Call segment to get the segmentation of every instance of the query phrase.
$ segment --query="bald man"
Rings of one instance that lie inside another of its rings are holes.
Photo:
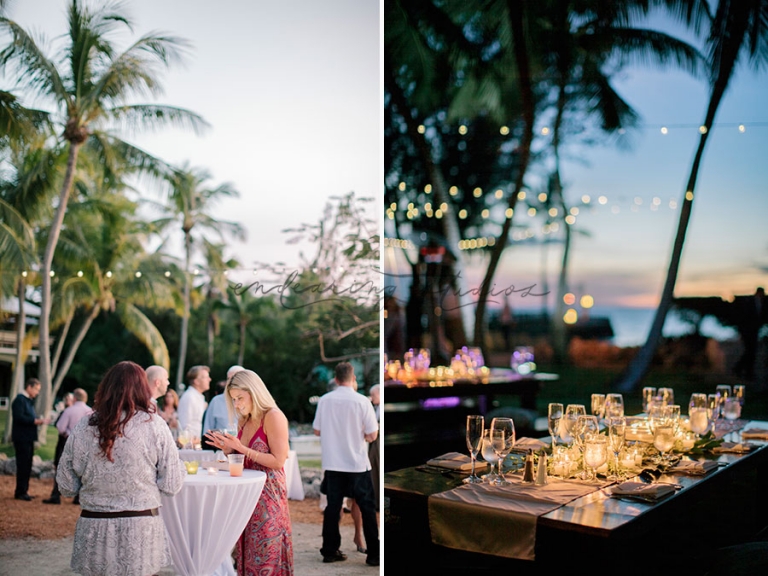
[[[156,404],[158,398],[163,397],[167,391],[169,384],[170,384],[168,372],[164,367],[157,365],[152,365],[145,370],[150,389],[152,393],[152,401]]]

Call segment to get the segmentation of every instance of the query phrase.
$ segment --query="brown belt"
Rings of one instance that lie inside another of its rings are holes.
[[[159,516],[158,508],[144,510],[134,511],[102,512],[90,511],[85,509],[81,510],[81,517],[88,518],[122,518],[129,517],[152,516]]]

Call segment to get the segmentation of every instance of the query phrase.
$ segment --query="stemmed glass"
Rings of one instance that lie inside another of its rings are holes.
[[[603,394],[599,394],[593,393],[591,396],[591,409],[592,415],[596,416],[598,420],[602,420],[605,416],[606,402],[606,396]]]
[[[468,415],[466,422],[466,442],[471,458],[472,467],[470,476],[463,480],[464,483],[481,483],[482,479],[475,474],[475,469],[476,459],[481,446],[483,436],[484,424],[484,418],[480,415]]]
[[[667,405],[674,404],[674,389],[666,387],[658,388],[658,396],[660,396],[662,401],[662,405]]]
[[[607,461],[607,440],[605,436],[598,434],[593,434],[585,441],[584,458],[585,468],[588,467],[592,469],[591,473],[588,473],[584,480],[597,480],[597,469]]]
[[[577,423],[579,416],[586,415],[586,409],[584,405],[580,404],[571,404],[567,405],[564,417],[564,425],[562,428],[564,432],[565,436],[562,437],[563,441],[570,445],[572,445],[574,441],[574,428]]]
[[[646,415],[648,413],[649,407],[653,401],[653,400],[656,395],[656,387],[644,387],[642,391],[642,403],[643,411]]]
[[[598,435],[599,431],[599,425],[597,421],[597,417],[593,416],[581,415],[578,420],[573,429],[573,435],[574,441],[580,452],[585,453],[585,445],[587,440],[594,436]],[[582,479],[586,479],[586,466],[585,468],[585,473],[582,477]]]
[[[653,432],[654,436],[654,446],[660,453],[660,464],[666,464],[669,459],[666,453],[674,447],[675,442],[674,425],[667,422],[655,424]]]
[[[722,411],[723,417],[727,420],[731,421],[735,420],[739,418],[741,414],[741,406],[737,398],[732,396],[725,399],[725,400],[722,406]]]
[[[616,480],[621,480],[621,475],[619,469],[619,455],[624,445],[626,429],[626,417],[612,417],[607,420],[608,437],[610,448],[614,455],[615,470],[615,474],[609,477],[609,479]]]
[[[720,396],[717,394],[707,394],[707,401],[708,413],[711,423],[711,431],[715,435],[716,423],[720,416]]]
[[[490,470],[486,475],[481,476],[482,480],[490,484],[495,484],[498,478],[498,476],[495,471],[495,467],[499,459],[494,450],[490,435],[492,430],[488,429],[484,431],[483,436],[481,454],[483,459],[490,464]]]
[[[745,393],[745,385],[738,384],[733,386],[733,396],[737,398],[742,409],[744,405]]]
[[[563,417],[563,403],[549,403],[548,408],[548,430],[552,439],[552,452],[554,455],[556,440],[559,430],[561,421]]]
[[[491,440],[495,453],[499,459],[498,464],[498,471],[497,473],[499,477],[496,482],[496,485],[506,485],[511,484],[504,477],[502,473],[502,463],[513,447],[516,439],[514,422],[512,418],[502,417],[497,417],[492,420],[491,425]]]
[[[689,418],[690,429],[699,436],[703,436],[709,428],[709,421],[707,395],[702,393],[693,393],[689,402],[688,412]]]
[[[624,416],[624,403],[622,394],[616,393],[606,394],[605,407],[605,417],[619,417]]]

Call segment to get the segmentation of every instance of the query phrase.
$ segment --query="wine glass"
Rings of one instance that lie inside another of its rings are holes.
[[[585,441],[584,450],[584,458],[585,468],[590,467],[592,470],[590,474],[589,471],[585,480],[597,480],[597,469],[607,461],[607,448],[608,442],[605,436],[598,434],[593,434]]]
[[[674,404],[674,392],[672,388],[664,387],[658,388],[658,394],[661,398],[662,402],[662,405]]]
[[[689,401],[688,410],[689,417],[693,408],[707,408],[707,395],[703,393],[692,393]]]
[[[745,393],[745,385],[738,384],[733,386],[733,396],[737,398],[742,409],[744,405]]]
[[[574,443],[582,454],[585,452],[585,448],[586,440],[599,433],[599,426],[596,416],[580,415],[573,431]],[[586,479],[586,466],[581,479]]]
[[[494,450],[499,459],[498,464],[498,474],[499,478],[496,482],[497,485],[506,485],[510,484],[504,477],[502,471],[502,463],[513,447],[516,439],[514,422],[512,418],[504,417],[495,417],[491,423],[491,439]]]
[[[604,419],[605,414],[605,410],[606,396],[603,394],[599,394],[593,393],[591,396],[591,408],[592,414],[596,416],[600,420]]]
[[[490,471],[486,474],[482,476],[482,480],[490,484],[494,484],[498,481],[498,476],[495,471],[495,466],[499,460],[494,450],[491,438],[491,429],[486,429],[483,434],[481,453],[483,459],[490,464]]]
[[[605,407],[605,417],[619,417],[624,416],[624,403],[622,394],[616,393],[606,394]]]
[[[480,415],[468,415],[466,422],[466,442],[471,458],[472,467],[470,476],[463,480],[464,483],[481,483],[482,479],[475,474],[475,470],[476,458],[481,447],[484,427],[484,418]]]
[[[741,406],[739,402],[738,398],[732,396],[727,398],[726,398],[722,406],[722,415],[726,420],[733,421],[739,418],[741,414]]]
[[[644,387],[642,390],[642,404],[643,412],[647,414],[649,409],[649,406],[652,402],[657,393],[655,387]]]
[[[691,430],[698,435],[702,436],[707,433],[710,425],[709,411],[707,406],[693,406],[689,408],[689,421]]]
[[[675,439],[674,426],[670,423],[659,423],[654,428],[653,434],[654,440],[654,447],[660,452],[660,463],[663,464],[667,463],[669,459],[666,453],[674,447]]]
[[[663,407],[662,413],[667,422],[672,424],[676,433],[679,429],[679,424],[681,413],[681,406],[673,404],[670,404]]]
[[[552,451],[553,455],[557,437],[559,430],[561,421],[563,417],[563,403],[549,403],[548,408],[548,430],[552,439]]]
[[[615,469],[615,474],[608,479],[618,480],[622,479],[619,470],[619,455],[624,445],[626,429],[626,417],[612,417],[607,420],[607,425],[609,444],[610,448],[614,455]]]
[[[573,429],[581,415],[586,415],[586,409],[584,405],[580,404],[570,404],[566,406],[564,418],[564,426],[562,426],[562,432],[564,432],[564,436],[561,436],[564,442],[570,445],[573,443]]]
[[[716,423],[720,416],[720,398],[718,394],[707,394],[707,401],[708,413],[711,423],[711,430],[713,434],[715,433]]]

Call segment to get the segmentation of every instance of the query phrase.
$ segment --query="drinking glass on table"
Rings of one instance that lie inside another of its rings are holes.
[[[552,450],[554,455],[554,450],[558,433],[563,416],[563,403],[549,403],[548,408],[548,430],[552,439]]]
[[[606,402],[606,398],[605,394],[593,393],[591,396],[591,409],[592,415],[596,416],[598,420],[602,420],[605,416]]]
[[[667,422],[673,424],[675,432],[678,432],[681,413],[681,408],[679,405],[671,404],[670,405],[664,406],[662,410],[662,413]]]
[[[608,435],[609,447],[614,456],[615,473],[608,478],[616,481],[621,479],[619,456],[625,443],[626,423],[626,417],[611,417],[606,420]]]
[[[624,416],[624,403],[622,394],[616,393],[606,394],[605,407],[605,417],[617,417]]]
[[[482,480],[490,484],[494,484],[498,481],[498,476],[495,471],[495,467],[499,459],[494,450],[490,435],[491,433],[490,429],[484,430],[481,449],[481,456],[490,466],[489,472],[481,477]]]
[[[672,388],[664,387],[658,388],[658,394],[661,398],[663,405],[667,405],[674,404],[674,392]]]
[[[710,418],[711,424],[711,430],[713,434],[715,433],[716,423],[720,416],[720,396],[717,394],[707,394],[707,400],[708,414]]]
[[[464,483],[481,483],[482,479],[475,474],[475,469],[476,459],[482,443],[484,426],[484,418],[480,415],[468,415],[466,422],[466,442],[470,454],[472,467],[470,476],[463,480]]]
[[[573,443],[573,430],[578,421],[579,416],[582,416],[586,415],[586,409],[584,405],[578,404],[570,404],[566,406],[564,418],[564,424],[562,427],[562,431],[566,434],[562,438],[567,444],[572,445]]]
[[[497,485],[506,485],[510,484],[504,477],[502,471],[502,465],[505,458],[511,451],[515,443],[516,438],[514,422],[512,418],[504,417],[497,417],[492,420],[491,425],[491,440],[495,453],[499,459],[498,464],[498,478],[496,482]]]
[[[579,417],[577,422],[573,429],[574,444],[576,445],[583,457],[585,453],[586,445],[586,441],[592,437],[599,434],[599,425],[596,417],[594,416],[583,415]],[[588,479],[587,474],[586,465],[584,472],[582,475],[582,479]]]
[[[741,414],[741,406],[737,398],[732,396],[727,398],[726,398],[722,406],[722,414],[725,419],[731,421],[735,420],[739,418]]]
[[[597,469],[607,461],[607,438],[599,434],[595,434],[588,437],[585,442],[584,449],[584,458],[585,468],[592,468],[591,473],[587,472],[586,480],[597,480]]]
[[[657,393],[655,387],[644,387],[642,390],[642,405],[643,411],[646,415],[648,413],[649,407]]]
[[[738,384],[733,386],[733,396],[737,398],[742,409],[744,405],[745,393],[745,385]]]
[[[708,408],[705,404],[704,406],[695,406],[689,407],[689,422],[691,430],[698,435],[702,436],[706,434],[710,427],[711,422]]]
[[[660,452],[660,464],[666,464],[669,460],[667,453],[674,447],[675,441],[674,425],[668,423],[664,423],[662,424],[657,424],[654,428],[653,434],[654,436],[654,447]]]

